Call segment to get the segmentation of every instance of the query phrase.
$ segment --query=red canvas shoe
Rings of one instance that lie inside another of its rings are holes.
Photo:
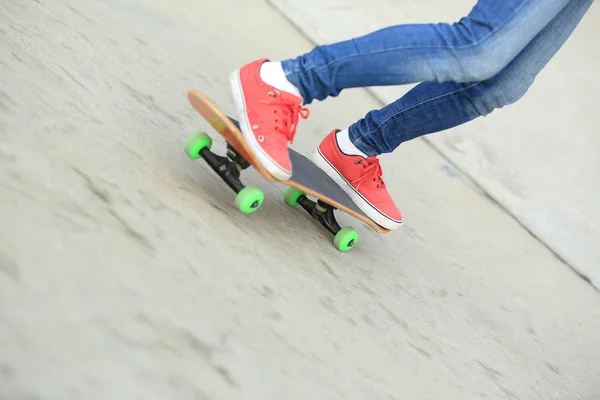
[[[302,99],[296,95],[279,90],[265,83],[260,76],[260,70],[263,63],[269,61],[268,59],[259,59],[231,73],[230,81],[233,97],[238,113],[241,131],[259,160],[267,171],[277,179],[286,180],[292,176],[292,166],[287,145],[292,142],[296,132],[299,116],[306,119],[309,115],[309,110],[301,107]]]
[[[339,148],[336,136],[337,130],[333,130],[316,149],[313,154],[313,161],[333,179],[351,198],[360,209],[370,218],[381,226],[391,230],[399,228],[404,222],[401,214],[391,197],[382,178],[382,169],[378,159],[374,157],[364,157],[344,154]]]

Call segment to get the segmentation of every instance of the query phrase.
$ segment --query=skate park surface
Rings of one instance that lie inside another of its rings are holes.
[[[257,213],[245,216],[235,208],[233,192],[200,160],[190,160],[182,150],[187,137],[200,129],[212,134],[216,152],[225,146],[187,102],[186,90],[198,87],[228,113],[234,113],[228,86],[228,72],[257,57],[288,58],[308,50],[315,44],[281,5],[262,1],[123,0],[95,1],[42,0],[35,2],[7,0],[0,7],[0,399],[310,399],[595,399],[600,391],[600,299],[597,289],[579,275],[579,271],[488,192],[467,169],[421,138],[382,158],[385,179],[405,218],[404,228],[381,236],[341,214],[339,220],[359,230],[359,243],[350,253],[339,253],[331,244],[331,236],[305,214],[283,204],[284,186],[265,181],[251,170],[245,181],[264,190],[266,201]],[[360,89],[312,106],[310,119],[302,122],[293,148],[308,154],[331,129],[346,126],[383,102],[372,90]],[[541,106],[525,99],[520,111],[503,110],[502,119],[521,118]],[[477,123],[491,131],[508,129],[490,119]],[[564,52],[580,49],[575,36]],[[578,36],[588,46],[593,38]],[[585,29],[598,30],[588,20]],[[576,102],[578,108],[593,100]]]

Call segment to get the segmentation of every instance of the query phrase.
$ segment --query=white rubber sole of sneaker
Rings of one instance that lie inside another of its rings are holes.
[[[383,227],[390,230],[395,230],[402,226],[403,222],[392,219],[382,213],[370,203],[352,187],[348,181],[333,167],[321,153],[317,147],[312,154],[313,162],[320,168],[344,190],[361,211],[378,224]]]
[[[264,152],[257,142],[254,135],[248,120],[246,110],[246,106],[238,70],[231,72],[229,77],[230,85],[234,102],[238,113],[239,122],[241,131],[244,137],[247,141],[264,168],[275,178],[282,181],[288,180],[292,175],[291,171],[287,171],[283,169],[271,159],[269,155]]]

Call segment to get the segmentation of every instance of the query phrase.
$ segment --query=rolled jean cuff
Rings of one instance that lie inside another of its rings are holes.
[[[356,127],[353,125],[348,128],[349,137],[351,142],[363,153],[368,156],[377,156],[381,154],[377,149],[373,148],[370,144],[366,143],[365,138],[363,134],[357,131]]]
[[[301,81],[298,77],[299,71],[295,67],[295,59],[289,59],[287,60],[281,61],[281,65],[286,77],[300,92],[301,96],[303,99],[303,105],[309,104],[312,100],[312,99],[306,89],[301,83]]]

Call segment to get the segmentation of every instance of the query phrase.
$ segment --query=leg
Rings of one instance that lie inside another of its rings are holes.
[[[293,59],[283,61],[282,66],[288,78],[299,90],[305,104],[331,96],[336,96],[344,89],[356,87],[395,85],[432,81],[441,82],[450,81],[465,82],[486,80],[499,72],[568,4],[569,0],[479,0],[468,16],[453,24],[414,24],[389,27],[354,39],[317,47],[308,53]]]
[[[520,99],[533,83],[539,73],[564,44],[592,4],[593,0],[571,0],[569,4],[553,19],[505,69],[490,79],[479,82],[464,83],[448,82],[440,83],[428,82],[418,85],[397,101],[379,110],[371,112],[364,118],[358,121],[349,128],[349,138],[364,154],[369,156],[391,152],[402,143],[424,135],[446,130],[460,125],[479,117],[488,115],[495,109],[509,105]]]
[[[465,81],[486,79],[511,61],[544,26],[567,4],[569,0],[480,0],[468,16],[455,24],[419,24],[395,26],[355,39],[317,48],[305,55],[282,63],[269,64],[265,58],[255,61],[233,72],[230,77],[232,91],[242,132],[249,145],[263,165],[276,179],[288,180],[292,173],[292,166],[287,147],[295,136],[299,117],[308,117],[308,110],[299,107],[312,101],[336,95],[346,88],[363,86],[401,84],[425,81]]]
[[[537,75],[566,41],[592,4],[593,0],[571,0],[569,4],[557,15],[505,69],[495,76],[482,82],[466,83],[447,82],[443,83],[428,82],[420,84],[400,99],[381,110],[373,111],[345,131],[330,133],[315,151],[312,159],[347,192],[364,212],[382,225],[393,229],[399,226],[398,217],[399,213],[381,178],[382,172],[376,157],[380,153],[391,152],[403,142],[427,134],[451,128],[490,113],[495,109],[515,102],[525,94]]]

